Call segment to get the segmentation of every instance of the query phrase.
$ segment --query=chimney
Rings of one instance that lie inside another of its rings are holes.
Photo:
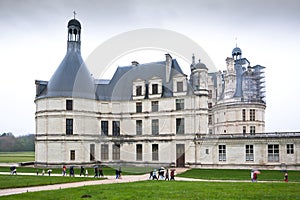
[[[170,81],[171,71],[172,63],[172,59],[171,55],[167,53],[166,55],[165,53],[166,57],[166,82],[168,83]]]
[[[136,61],[132,61],[131,64],[132,62],[132,66],[138,66],[140,64]]]

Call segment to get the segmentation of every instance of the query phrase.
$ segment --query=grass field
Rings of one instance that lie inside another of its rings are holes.
[[[226,169],[192,169],[178,175],[178,176],[183,177],[200,179],[217,180],[250,180],[250,170],[246,170]],[[280,170],[261,170],[261,174],[258,175],[258,180],[273,181],[283,181],[284,175]],[[300,182],[300,171],[288,171],[289,177],[289,181],[293,181]]]
[[[23,162],[34,161],[35,159],[35,153],[33,152],[0,152],[0,163],[14,163]]]
[[[0,199],[15,200],[21,199],[24,200],[41,199],[45,200],[70,199],[80,199],[84,195],[88,195],[92,198],[87,199],[120,199],[124,200],[147,199],[221,199],[300,199],[299,183],[238,183],[232,182],[228,183],[220,182],[190,182],[168,181],[143,181],[141,182],[114,184],[89,186],[51,191],[46,191],[22,194],[0,197]]]
[[[89,177],[73,178],[75,177],[66,177],[58,176],[60,177],[50,176],[23,176],[19,175],[15,176],[9,175],[0,175],[0,189],[13,188],[22,187],[33,186],[44,185],[48,185],[62,183],[78,182],[85,181],[95,180],[99,180],[101,179],[96,179]]]

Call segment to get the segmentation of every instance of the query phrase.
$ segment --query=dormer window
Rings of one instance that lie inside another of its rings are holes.
[[[132,90],[132,96],[134,100],[143,99],[145,98],[146,90],[146,85],[145,80],[139,79],[135,79],[137,80],[133,81]]]
[[[152,94],[158,94],[158,84],[152,84]]]
[[[177,92],[183,92],[183,82],[182,81],[178,81],[177,84]]]

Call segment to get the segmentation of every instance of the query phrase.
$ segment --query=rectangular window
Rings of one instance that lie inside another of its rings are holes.
[[[141,113],[142,111],[142,102],[136,102],[136,111],[137,113]]]
[[[177,83],[177,92],[183,92],[183,82],[179,81]]]
[[[250,134],[255,134],[255,126],[250,126]]]
[[[136,86],[136,96],[142,96],[142,86]]]
[[[70,160],[74,161],[75,159],[75,150],[70,150]]]
[[[254,109],[250,109],[250,121],[255,121],[255,110]]]
[[[210,101],[208,104],[208,108],[211,109],[212,107],[212,103]]]
[[[176,99],[176,110],[183,110],[184,108],[184,99]]]
[[[209,149],[205,149],[205,153],[208,154],[209,154]]]
[[[269,144],[268,147],[268,162],[279,162],[279,145],[277,144]]]
[[[246,121],[246,110],[244,109],[242,109],[242,121]]]
[[[212,123],[212,115],[208,115],[208,124],[211,125]]]
[[[294,154],[294,144],[287,144],[286,146],[287,150],[287,154]]]
[[[152,84],[152,94],[158,94],[158,84]]]
[[[219,145],[219,161],[226,161],[226,145]]]
[[[246,145],[245,148],[246,161],[254,161],[254,154],[253,145]]]
[[[109,136],[108,135],[108,121],[101,121],[101,135]]]
[[[213,130],[211,129],[209,129],[209,134],[212,134],[213,132]]]
[[[142,161],[142,144],[136,144],[136,160],[138,161]]]
[[[151,104],[151,111],[154,112],[158,112],[159,105],[158,101],[152,101]]]
[[[66,110],[73,110],[73,100],[66,100]]]
[[[136,120],[136,135],[142,135],[142,120]]]
[[[212,90],[208,90],[208,98],[211,99],[212,99]]]
[[[73,119],[66,119],[66,135],[72,135],[73,133]]]
[[[157,119],[153,119],[152,122],[152,135],[158,135],[159,133],[159,120]]]
[[[112,149],[113,153],[112,158],[114,160],[120,160],[120,144],[113,144]]]
[[[112,122],[113,124],[113,136],[120,136],[120,121],[114,121]]]
[[[176,134],[184,134],[184,118],[176,118]]]
[[[101,144],[101,160],[108,160],[108,152],[109,154],[108,150],[109,152],[108,148],[108,144]]]
[[[246,126],[243,126],[243,134],[246,134]]]
[[[90,161],[94,161],[95,159],[95,144],[90,144]]]
[[[159,150],[158,149],[158,144],[152,144],[152,160],[154,161],[158,161],[159,160],[158,155]]]

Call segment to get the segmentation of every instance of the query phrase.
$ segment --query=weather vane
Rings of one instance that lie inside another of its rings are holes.
[[[75,11],[75,9],[73,12],[74,16],[74,20],[75,18],[76,13],[77,14]]]

